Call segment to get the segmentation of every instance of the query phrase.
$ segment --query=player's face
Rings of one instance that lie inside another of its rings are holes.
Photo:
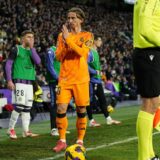
[[[23,38],[22,41],[25,45],[26,47],[30,47],[30,44],[34,44],[34,35],[30,33],[26,34]]]
[[[75,29],[73,28],[80,27],[83,21],[84,20],[82,20],[79,18],[78,18],[76,13],[74,12],[69,12],[67,16],[67,22],[70,28]]]
[[[95,42],[95,43],[97,47],[101,47],[102,43],[102,40],[99,36],[98,38]]]

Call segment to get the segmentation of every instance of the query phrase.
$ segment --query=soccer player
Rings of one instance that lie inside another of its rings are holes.
[[[12,112],[10,120],[9,125],[8,133],[11,139],[17,139],[17,137],[16,133],[14,129],[15,125],[20,114],[21,114],[22,120],[23,133],[22,136],[25,137],[33,137],[38,136],[37,134],[33,134],[29,129],[30,119],[30,111],[32,106],[33,98],[33,88],[32,83],[35,79],[35,64],[39,65],[41,61],[34,47],[34,34],[33,32],[29,30],[25,30],[22,34],[21,45],[18,45],[12,49],[7,60],[5,69],[6,71],[7,81],[7,85],[10,90],[12,90],[12,101],[14,105],[15,103],[15,108]]]
[[[99,55],[97,50],[102,44],[102,40],[100,36],[95,34],[94,35],[94,42],[89,54],[88,61],[90,77],[90,106],[87,106],[87,112],[89,120],[90,120],[89,125],[91,127],[99,127],[100,125],[100,124],[96,122],[93,118],[92,111],[92,106],[94,102],[94,98],[95,96],[97,97],[99,102],[100,108],[102,112],[103,113],[106,120],[106,124],[110,125],[115,124],[117,124],[116,125],[121,123],[120,121],[114,120],[109,116],[109,113],[107,109],[109,105],[106,100],[102,83],[101,74],[101,69]]]
[[[142,105],[140,110],[138,114],[136,127],[138,138],[138,160],[159,160],[158,156],[155,155],[153,148],[152,139],[153,123],[154,115],[156,110],[159,105],[160,85],[160,27],[160,0],[137,0],[134,6],[134,27],[133,25],[134,33],[134,42],[133,63],[134,71],[137,83],[138,89],[142,99]]]
[[[56,87],[58,83],[58,77],[60,70],[60,63],[56,58],[56,54],[55,56],[56,47],[54,46],[52,46],[47,50],[46,59],[47,74],[46,78],[48,82],[49,80],[50,96],[51,100],[50,113],[51,132],[51,135],[54,136],[59,136],[59,135],[56,124],[56,114],[57,110],[56,97]]]
[[[68,121],[66,116],[66,112],[69,102],[73,96],[76,104],[77,116],[77,120],[76,125],[78,134],[76,143],[83,145],[83,140],[85,135],[87,122],[86,115],[86,108],[89,104],[89,74],[87,60],[90,47],[93,41],[93,35],[89,32],[83,31],[81,26],[85,19],[85,15],[83,11],[79,8],[71,8],[67,14],[67,22],[62,27],[62,33],[59,34],[56,52],[56,57],[61,63],[60,73],[59,78],[57,93],[57,116],[56,121],[58,130],[60,135],[60,139],[57,144],[53,149],[55,152],[59,152],[67,147],[66,140],[66,130],[68,126]]]

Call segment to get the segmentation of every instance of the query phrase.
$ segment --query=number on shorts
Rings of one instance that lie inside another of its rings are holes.
[[[24,96],[24,90],[16,90],[16,96]]]

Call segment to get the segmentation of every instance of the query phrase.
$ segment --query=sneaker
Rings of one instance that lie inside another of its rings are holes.
[[[66,142],[62,142],[60,139],[57,143],[57,144],[53,149],[53,151],[57,153],[66,149],[67,147],[67,146]]]
[[[11,129],[7,131],[7,133],[11,139],[17,139],[17,137],[16,133],[14,129]]]
[[[93,119],[91,121],[90,119],[89,126],[90,127],[100,127],[102,125],[98,123]]]
[[[39,136],[39,134],[35,134],[30,131],[26,132],[23,132],[22,135],[23,138],[30,137],[35,137]]]
[[[121,124],[121,122],[117,120],[115,120],[111,118],[107,118],[106,121],[107,125],[117,125]]]
[[[83,141],[81,140],[77,140],[76,143],[77,144],[81,146],[83,146]]]
[[[157,155],[150,160],[160,160],[160,159]]]
[[[58,129],[57,128],[53,128],[51,131],[51,136],[59,136]]]

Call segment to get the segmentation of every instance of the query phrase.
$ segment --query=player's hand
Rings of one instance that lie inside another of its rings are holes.
[[[62,35],[64,39],[65,40],[69,35],[69,31],[66,25],[63,25],[62,28]]]
[[[97,74],[98,75],[102,75],[102,72],[98,70],[96,70]]]
[[[11,90],[14,90],[15,88],[15,86],[13,82],[11,81],[13,80],[9,80],[7,83],[7,88]]]
[[[28,46],[31,50],[34,46],[34,39],[29,39],[31,40],[26,41],[26,46]]]
[[[29,42],[29,46],[31,50],[34,46],[34,40],[31,39]]]

